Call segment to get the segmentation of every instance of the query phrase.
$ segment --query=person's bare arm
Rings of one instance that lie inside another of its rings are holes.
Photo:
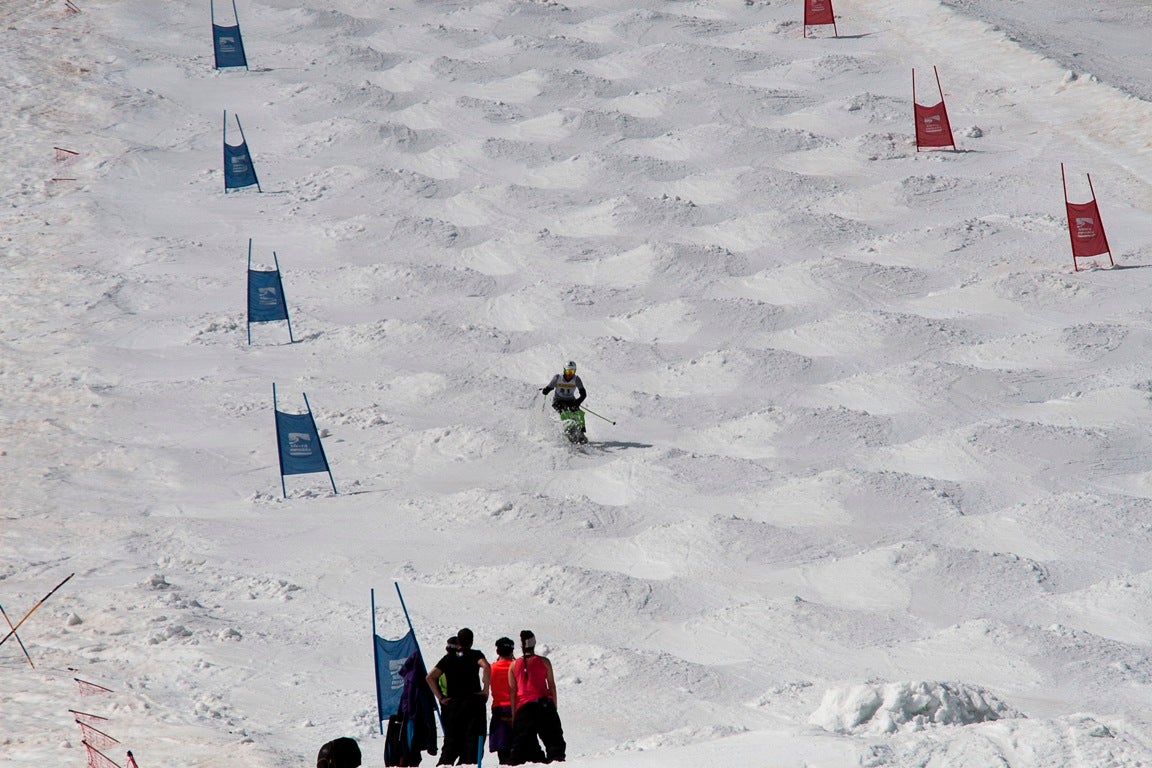
[[[491,665],[483,656],[479,660],[479,664],[482,670],[482,694],[486,700],[490,694],[491,671]]]
[[[549,659],[543,658],[546,664],[547,676],[547,685],[554,705],[558,705],[557,696],[557,692],[552,665]]]
[[[517,704],[517,686],[514,671],[515,663],[508,668],[508,680],[510,703],[514,718]]]
[[[434,667],[425,679],[438,702],[442,703],[448,698],[442,695],[439,685],[439,679],[443,673],[438,667]]]

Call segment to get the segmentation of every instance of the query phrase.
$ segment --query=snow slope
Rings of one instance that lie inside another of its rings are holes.
[[[77,576],[19,630],[37,668],[4,644],[0,748],[11,765],[85,764],[72,709],[98,714],[142,768],[309,765],[321,743],[344,734],[360,739],[368,766],[383,764],[371,675],[369,589],[376,588],[380,632],[397,637],[406,627],[391,582],[399,581],[427,654],[465,624],[488,652],[497,637],[532,627],[556,666],[571,764],[593,766],[1134,766],[1151,762],[1152,475],[1148,292],[1152,282],[1150,107],[1120,80],[1069,75],[1059,17],[1021,5],[1012,18],[1032,49],[1008,38],[983,4],[928,0],[838,1],[839,31],[803,39],[794,1],[264,0],[239,5],[252,72],[213,72],[207,10],[192,3],[86,0],[79,15],[44,0],[10,0],[0,11],[5,50],[4,281],[0,285],[1,603],[14,622],[66,574]],[[292,477],[280,498],[270,395],[275,382],[284,410],[313,406],[340,494],[320,475]],[[1059,163],[1067,163],[1072,200],[1086,200],[1091,173],[1118,267],[1072,272],[1061,199]],[[577,359],[590,395],[592,449],[565,446],[537,391],[567,358]],[[245,344],[244,271],[248,238],[260,265],[279,259],[298,343],[281,327],[256,327]],[[927,78],[938,65],[961,152],[914,152],[909,70]],[[223,110],[240,115],[263,188],[222,195],[220,127]],[[1145,66],[1140,40],[1110,49],[1122,72]],[[81,697],[76,675],[115,692]],[[54,145],[80,154],[56,163]]]

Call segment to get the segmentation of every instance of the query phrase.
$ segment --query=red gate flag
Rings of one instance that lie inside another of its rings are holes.
[[[808,26],[827,25],[833,25],[834,33],[838,38],[832,0],[804,0],[804,27],[803,36],[807,37],[807,30]]]
[[[1061,164],[1062,181],[1074,264],[1074,271],[1078,271],[1077,259],[1107,254],[1111,265],[1115,266],[1099,212],[1090,175],[1087,176],[1092,199],[1085,203],[1072,203],[1068,201],[1066,177],[1063,164]]]
[[[916,99],[916,84],[915,69],[912,70],[912,84],[917,152],[923,147],[949,147],[956,148],[937,69],[933,66],[941,101],[934,105],[920,105]]]

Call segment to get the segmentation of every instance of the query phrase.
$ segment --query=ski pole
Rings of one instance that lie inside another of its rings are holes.
[[[76,574],[72,573],[63,580],[29,610],[14,627],[10,630],[11,631],[0,640],[0,645],[7,641],[11,636],[15,635],[17,631],[27,618],[62,586]]]
[[[35,666],[31,659],[27,650],[19,636],[15,635],[16,638],[30,665],[35,669]],[[0,614],[2,614],[9,627],[13,628],[12,622],[2,607],[0,605]]]
[[[591,410],[581,405],[580,408],[584,411],[601,419],[609,422],[611,424],[615,426],[616,422],[598,414]]]

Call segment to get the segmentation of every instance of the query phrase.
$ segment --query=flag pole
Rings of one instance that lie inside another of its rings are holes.
[[[46,595],[32,607],[10,631],[7,635],[0,639],[0,645],[3,645],[11,636],[15,635],[17,630],[31,614],[35,611],[57,591],[61,587],[76,574],[72,572]]]
[[[31,667],[35,669],[35,666],[31,659],[27,650],[19,636],[15,635],[16,639],[19,644]],[[2,614],[9,627],[13,628],[12,623],[5,610],[0,605],[0,614]]]
[[[251,279],[252,241],[252,238],[249,238],[248,243],[248,259],[247,270],[249,274],[246,276],[250,283]],[[247,329],[248,345],[251,345],[251,302],[249,298],[248,302]]]
[[[282,495],[286,500],[286,486],[284,478],[284,473],[282,449],[282,441],[278,413],[276,385],[273,381],[273,394],[274,416],[277,444],[277,453],[282,486]]]
[[[948,115],[947,108],[938,72],[937,66],[933,64],[933,68],[938,88],[942,113],[947,124],[949,133],[949,137],[952,141],[953,152],[959,152],[958,148],[956,144],[954,135]]]
[[[378,657],[376,643],[377,634],[376,615],[375,592],[374,587],[370,591],[372,622],[372,633],[373,651],[376,685],[377,704],[378,720],[381,707],[381,696],[380,679],[378,669]],[[379,726],[380,734],[384,735],[383,721],[379,719]]]
[[[393,582],[404,614],[415,644],[422,660],[424,657],[412,623],[402,594],[398,582]],[[443,732],[443,722],[438,700],[433,698],[433,704],[441,725],[441,729]],[[425,664],[426,672],[427,668]]]
[[[309,402],[307,398],[306,393],[302,393],[310,419],[312,420],[312,425],[316,432],[319,451],[327,469],[334,494],[338,494],[328,460],[325,453],[322,440],[320,437],[318,428],[316,426],[314,417],[311,411]]]
[[[912,93],[914,109],[914,126],[917,131],[917,136],[919,131],[918,116],[916,113],[916,107],[917,103],[916,98],[916,84],[915,69],[912,67]],[[916,146],[916,151],[920,153],[920,143],[917,137]]]
[[[241,137],[244,145],[248,150],[248,155],[249,165],[251,169],[258,188],[258,192],[263,192],[255,169],[255,164],[251,156],[250,148],[247,147],[246,138],[239,118],[237,114],[236,119]]]
[[[1095,204],[1097,220],[1104,242],[1104,244],[1112,266],[1116,266],[1112,256],[1105,229],[1099,211],[1098,203],[1095,194],[1090,174],[1087,174],[1087,178],[1093,203]]]
[[[279,285],[280,296],[284,306],[285,315],[290,337],[290,343],[294,343],[294,339],[292,331],[289,313],[281,275],[276,252],[273,250],[274,264],[276,269],[277,281]]]
[[[240,41],[240,47],[244,57],[244,64],[246,71],[250,71],[247,61],[246,52],[244,52],[242,36],[240,29],[240,25],[239,21],[238,12],[236,5],[236,0],[232,0],[232,3],[238,38]]]
[[[222,137],[223,151],[224,190],[225,196],[228,191],[228,185],[227,172],[228,166],[227,143],[227,112],[225,108],[223,112]]]

